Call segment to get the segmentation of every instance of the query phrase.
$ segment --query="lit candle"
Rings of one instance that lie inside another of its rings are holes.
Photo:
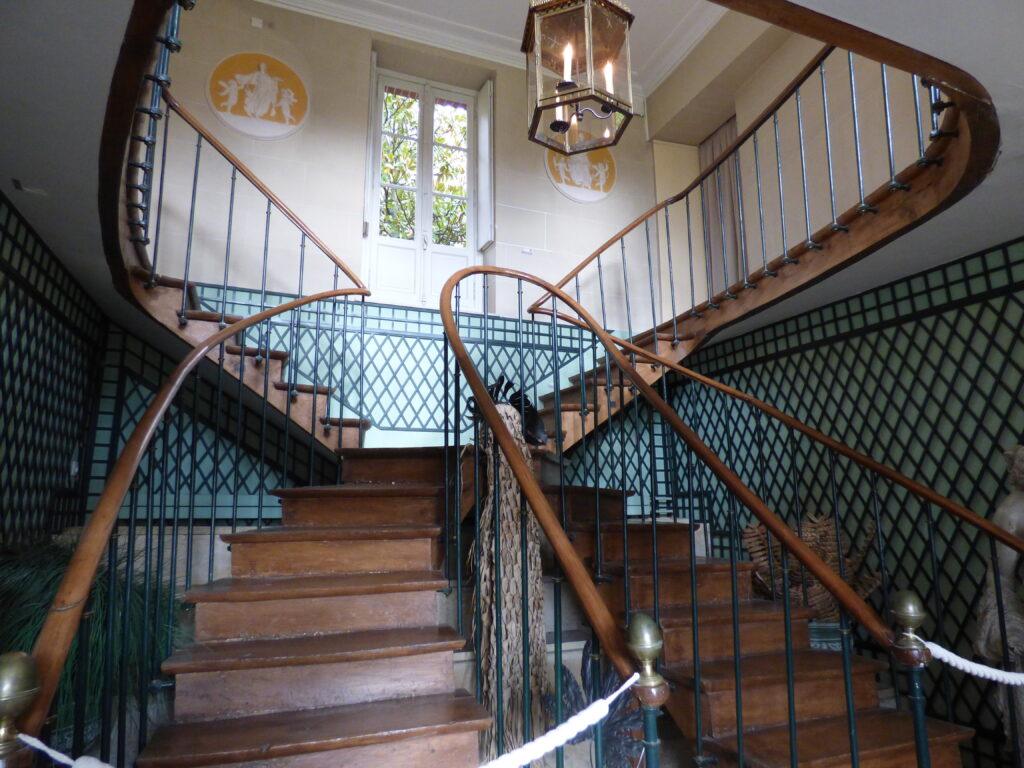
[[[563,54],[563,82],[572,82],[572,70],[573,48],[572,44],[570,43],[566,45]]]
[[[604,130],[604,138],[608,140],[611,136],[609,127]]]
[[[563,122],[563,106],[557,106],[555,112],[555,117],[556,121]]]
[[[614,95],[614,86],[613,63],[610,59],[604,67],[604,71],[605,89],[609,95]]]

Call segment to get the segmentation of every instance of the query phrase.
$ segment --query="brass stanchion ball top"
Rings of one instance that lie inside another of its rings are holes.
[[[659,654],[663,646],[663,638],[661,630],[653,618],[646,614],[636,614],[631,621],[628,633],[628,645],[636,657],[641,661],[653,662]]]
[[[893,594],[890,603],[890,612],[894,620],[902,627],[912,631],[922,626],[927,617],[923,602],[915,592],[904,589]]]
[[[0,716],[16,716],[24,710],[39,690],[39,683],[35,663],[31,656],[21,651],[0,654]]]

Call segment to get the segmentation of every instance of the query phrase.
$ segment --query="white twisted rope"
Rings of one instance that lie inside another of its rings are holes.
[[[594,703],[537,739],[497,758],[485,764],[480,768],[519,768],[539,759],[548,753],[565,744],[577,735],[600,721],[609,713],[610,705],[639,679],[639,674],[634,673],[622,686],[609,696]]]
[[[961,657],[935,643],[926,641],[925,644],[931,652],[933,657],[953,667],[969,674],[1002,684],[1014,686],[1024,686],[1024,673],[1006,671],[987,666]]]
[[[74,768],[112,768],[107,764],[94,757],[88,756],[82,756],[75,760],[49,747],[39,740],[31,736],[24,734],[18,734],[18,739],[27,745],[43,753],[55,762],[70,766]]]
[[[631,687],[640,677],[635,673],[609,696],[597,701],[537,739],[497,758],[480,768],[519,768],[539,759],[548,753],[565,744],[587,728],[593,726],[608,715],[611,704]],[[75,768],[112,768],[94,757],[83,756],[75,760],[47,746],[36,738],[23,734],[18,734],[18,738],[27,745],[42,752],[56,762]]]

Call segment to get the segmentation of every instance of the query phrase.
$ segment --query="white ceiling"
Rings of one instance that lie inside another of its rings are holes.
[[[265,3],[351,24],[512,66],[523,67],[525,60],[520,50],[528,4],[527,0],[304,0],[259,0]],[[632,67],[640,93],[649,93],[679,65],[689,51],[725,12],[724,8],[702,0],[631,0],[628,6],[636,17],[630,36]]]

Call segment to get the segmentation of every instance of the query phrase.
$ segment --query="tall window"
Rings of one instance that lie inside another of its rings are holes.
[[[475,94],[459,89],[382,74],[377,87],[375,160],[372,192],[376,205],[370,231],[369,285],[375,301],[420,306],[436,306],[441,286],[451,273],[475,262],[476,247],[474,238]]]

